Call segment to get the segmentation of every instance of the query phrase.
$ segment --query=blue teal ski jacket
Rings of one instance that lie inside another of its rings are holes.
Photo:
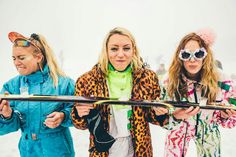
[[[0,118],[0,135],[2,135],[19,130],[21,130],[21,136],[18,147],[19,147],[20,155],[23,157],[56,157],[54,156],[63,157],[74,157],[74,150],[72,138],[68,127],[73,125],[70,116],[71,109],[73,105],[72,103],[50,102],[38,102],[16,101],[10,101],[10,106],[12,107],[13,111],[12,117],[8,119]],[[25,76],[19,75],[10,80],[4,84],[1,93],[7,92],[10,94],[26,94],[49,95],[74,95],[74,81],[67,77],[63,77],[59,76],[58,81],[58,86],[56,87],[54,86],[52,78],[49,74],[49,70],[48,66],[45,66],[43,71],[38,71],[32,74]],[[55,111],[62,112],[66,115],[63,121],[57,128],[51,129],[44,125],[45,120],[47,115]]]

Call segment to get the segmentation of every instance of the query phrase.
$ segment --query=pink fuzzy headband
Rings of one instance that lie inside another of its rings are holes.
[[[212,46],[214,44],[216,36],[214,32],[212,32],[214,31],[208,28],[203,28],[205,29],[201,29],[196,32],[197,35],[201,37],[201,39],[203,39],[205,43],[209,46]]]

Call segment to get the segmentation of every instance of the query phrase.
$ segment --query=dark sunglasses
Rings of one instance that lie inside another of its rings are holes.
[[[193,52],[191,52],[188,50],[182,49],[179,54],[179,58],[184,61],[189,61],[192,57],[196,60],[202,60],[207,56],[207,52],[206,52],[205,48],[201,47],[203,48],[198,49]]]

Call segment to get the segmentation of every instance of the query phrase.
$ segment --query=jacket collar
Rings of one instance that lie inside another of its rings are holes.
[[[101,81],[104,81],[106,77],[104,73],[103,73],[101,69],[101,65],[99,63],[95,65],[94,65],[91,71],[92,72],[95,74],[96,74],[96,78]],[[134,79],[135,78],[137,79],[141,78],[145,70],[145,67],[143,67],[135,71],[134,72],[130,66],[130,70],[129,68],[127,69],[132,71],[132,75]]]
[[[47,78],[49,74],[49,68],[46,64],[43,69],[43,71],[41,71],[39,70],[34,73],[24,76],[23,75],[25,82],[32,83],[37,83],[35,84],[39,83],[43,83],[46,77]]]

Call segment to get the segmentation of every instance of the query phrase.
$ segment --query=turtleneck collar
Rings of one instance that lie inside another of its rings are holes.
[[[31,83],[40,83],[44,82],[44,80],[49,74],[49,68],[46,64],[43,69],[43,71],[41,71],[39,70],[31,74],[24,76],[23,76],[26,82]]]
[[[188,80],[192,80],[194,82],[200,82],[201,80],[201,72],[202,74],[201,70],[196,74],[194,76],[189,74],[184,68],[183,70],[183,74]]]
[[[186,82],[187,87],[188,86],[191,86],[195,84],[200,87],[201,85],[203,87],[202,83],[199,81],[194,80],[187,77],[185,76],[187,75],[182,74],[182,78],[184,82]]]
[[[131,65],[128,65],[125,70],[121,71],[116,70],[114,66],[110,63],[109,62],[108,68],[109,72],[115,72],[113,71],[121,73],[131,72],[132,70]]]

